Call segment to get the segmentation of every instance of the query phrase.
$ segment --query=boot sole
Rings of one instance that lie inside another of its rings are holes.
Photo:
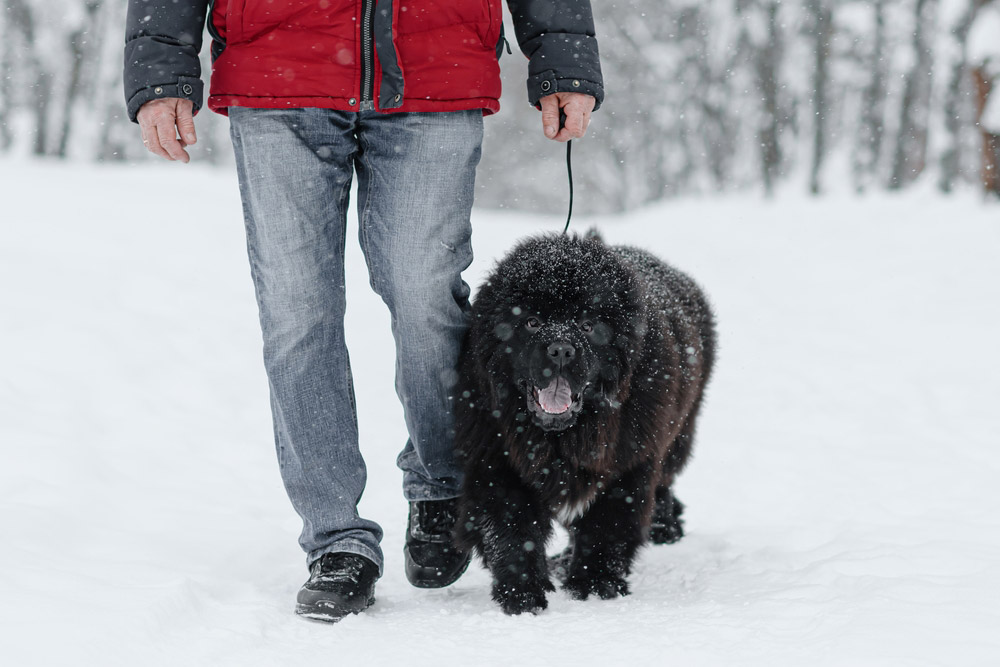
[[[439,570],[418,565],[411,557],[408,549],[404,547],[405,565],[405,572],[408,582],[415,587],[427,589],[443,588],[456,582],[467,570],[471,562],[471,555],[469,555],[461,566],[447,577]]]
[[[318,601],[310,604],[297,603],[295,613],[300,616],[310,620],[328,623],[334,623],[352,614],[359,614],[372,605],[375,601],[374,597],[367,600],[364,606],[358,609],[345,609],[341,606],[322,601]]]

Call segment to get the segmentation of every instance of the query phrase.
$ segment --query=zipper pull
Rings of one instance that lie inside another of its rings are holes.
[[[498,61],[501,57],[505,47],[508,54],[513,55],[508,41],[505,36],[505,29],[503,24],[501,24],[501,29],[499,38],[496,47],[496,57]]]

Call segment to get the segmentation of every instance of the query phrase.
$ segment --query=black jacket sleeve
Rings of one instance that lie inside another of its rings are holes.
[[[531,104],[538,106],[540,98],[556,92],[578,92],[592,95],[596,100],[595,109],[602,104],[604,93],[592,8],[590,0],[507,0],[512,15],[517,41],[522,51],[529,59],[528,96]]]
[[[189,99],[193,102],[195,114],[202,107],[203,88],[199,55],[209,0],[128,0],[123,80],[128,116],[134,123],[139,109],[144,103],[153,99],[172,97]]]

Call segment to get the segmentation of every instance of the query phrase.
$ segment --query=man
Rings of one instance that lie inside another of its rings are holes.
[[[209,108],[229,116],[243,204],[251,266],[259,307],[280,471],[288,494],[304,525],[300,540],[311,574],[297,596],[297,613],[331,622],[370,606],[382,568],[381,527],[357,514],[357,505],[365,485],[365,465],[360,454],[350,366],[344,339],[344,250],[347,201],[353,175],[357,174],[360,239],[373,287],[390,309],[396,348],[396,388],[410,436],[397,460],[410,510],[405,553],[406,576],[414,586],[434,588],[452,584],[465,570],[471,557],[450,544],[461,474],[454,455],[450,402],[458,350],[466,325],[469,289],[460,274],[472,263],[470,218],[475,170],[480,157],[483,116],[499,110],[499,57],[504,44],[501,0],[129,0],[125,54],[125,90],[129,116],[140,124],[147,149],[167,159],[188,162],[186,147],[197,142],[193,119],[203,101],[198,54],[207,10],[213,62]],[[604,94],[589,0],[508,0],[521,50],[529,57],[528,99],[541,109],[544,135],[559,142],[582,136]]]

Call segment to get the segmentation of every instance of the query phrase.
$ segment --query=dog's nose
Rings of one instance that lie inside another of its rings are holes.
[[[575,349],[573,345],[568,342],[562,341],[550,344],[547,349],[548,356],[560,366],[564,365],[571,361],[575,356]]]

